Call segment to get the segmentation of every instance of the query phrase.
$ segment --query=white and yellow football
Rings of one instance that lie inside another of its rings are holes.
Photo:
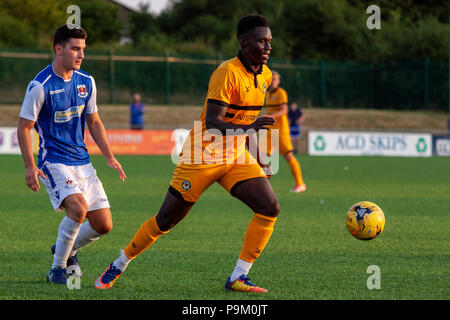
[[[369,240],[373,239],[377,237],[383,232],[385,225],[385,217],[383,212],[381,208],[375,204],[371,202],[367,201],[362,201],[355,204],[348,210],[346,218],[346,225],[348,230],[351,235],[360,240]]]

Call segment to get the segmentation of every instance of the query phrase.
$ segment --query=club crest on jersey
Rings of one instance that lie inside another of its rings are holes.
[[[265,93],[266,93],[267,86],[266,83],[263,83],[262,88],[262,92]]]
[[[84,84],[81,84],[77,86],[78,96],[82,98],[86,98],[88,94],[86,87]]]
[[[182,184],[182,186],[183,190],[187,191],[188,190],[191,188],[191,184],[188,180],[184,180]]]

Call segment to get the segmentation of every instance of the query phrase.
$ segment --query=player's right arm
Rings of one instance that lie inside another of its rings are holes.
[[[207,129],[214,129],[218,130],[222,133],[225,134],[227,130],[236,130],[240,129],[245,132],[250,129],[257,131],[263,128],[267,128],[265,126],[271,125],[275,123],[274,119],[270,117],[262,117],[255,120],[252,124],[246,125],[240,124],[236,124],[224,121],[224,119],[228,105],[227,103],[221,101],[215,100],[208,100],[207,105],[206,113],[206,117],[205,121]]]
[[[36,81],[31,81],[28,87],[21,109],[17,131],[18,142],[20,147],[26,170],[25,177],[27,186],[34,191],[39,191],[40,187],[38,176],[46,179],[45,175],[41,170],[37,168],[34,158],[30,133],[30,131],[33,127],[44,102],[44,91],[42,85]]]
[[[38,176],[46,179],[45,174],[41,170],[37,168],[34,158],[32,148],[32,144],[30,134],[30,130],[34,127],[34,122],[23,118],[19,118],[19,122],[17,130],[17,134],[18,140],[25,166],[26,170],[25,174],[25,178],[27,186],[36,192],[40,190],[40,185],[38,180]]]

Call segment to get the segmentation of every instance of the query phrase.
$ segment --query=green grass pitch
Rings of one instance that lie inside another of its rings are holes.
[[[285,161],[281,160],[279,173],[272,178],[271,182],[282,208],[271,240],[249,274],[253,282],[268,289],[268,294],[247,294],[224,291],[224,282],[231,273],[241,248],[244,233],[253,213],[245,206],[216,184],[207,190],[185,219],[133,262],[111,290],[102,291],[94,289],[94,281],[128,243],[140,225],[157,212],[164,198],[174,167],[168,156],[118,156],[129,178],[122,184],[115,171],[107,167],[103,157],[95,156],[92,160],[110,200],[114,222],[112,232],[79,252],[79,260],[84,273],[79,291],[46,283],[45,276],[52,262],[50,247],[54,242],[62,214],[53,211],[44,188],[36,194],[25,186],[23,161],[20,156],[0,155],[0,214],[2,221],[0,236],[0,299],[193,299],[280,299],[291,300],[314,299],[448,299],[450,295],[450,164],[448,158],[320,157],[298,156],[308,189],[304,194],[292,194],[293,178]],[[382,235],[373,241],[360,241],[353,238],[345,228],[345,213],[351,205],[362,200],[373,201],[385,211],[386,226]],[[381,288],[368,290],[369,265],[377,265],[380,269]]]

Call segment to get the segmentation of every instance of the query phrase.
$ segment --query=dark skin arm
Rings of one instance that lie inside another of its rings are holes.
[[[209,102],[207,103],[206,118],[206,126],[208,130],[211,129],[219,130],[223,134],[225,134],[227,130],[236,130],[240,129],[247,133],[247,130],[252,130],[257,131],[261,129],[267,129],[266,126],[274,124],[275,122],[274,118],[270,117],[263,117],[259,118],[251,124],[247,125],[237,124],[226,122],[223,120],[225,116],[228,105],[224,103]],[[252,154],[259,164],[263,169],[269,178],[272,176],[272,173],[269,165],[262,160],[259,156],[259,152],[257,150],[256,154]],[[249,140],[257,146],[256,138],[257,139],[255,134],[249,134],[247,142],[247,147],[250,142]]]
[[[275,123],[274,119],[270,117],[263,117],[259,118],[251,124],[247,125],[230,123],[223,120],[225,116],[228,105],[224,103],[220,104],[213,102],[207,102],[206,119],[206,125],[207,129],[214,129],[218,130],[223,134],[225,134],[227,129],[230,130],[236,130],[240,129],[244,131],[244,132],[250,129],[257,131],[261,129],[266,129],[265,125],[266,126],[271,125]]]

